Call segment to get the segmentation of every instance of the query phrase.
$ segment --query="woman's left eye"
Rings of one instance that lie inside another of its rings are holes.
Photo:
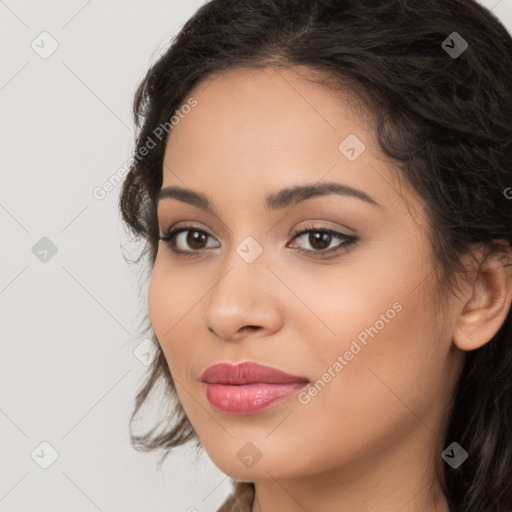
[[[293,240],[305,237],[306,242],[314,249],[298,249],[299,252],[308,253],[318,253],[316,255],[323,257],[329,256],[338,252],[347,250],[358,241],[357,236],[349,235],[324,227],[319,228],[312,227],[302,230],[294,235]],[[332,248],[331,244],[335,239],[342,240]]]
[[[325,227],[309,227],[294,234],[292,240],[303,238],[312,249],[297,248],[297,251],[318,257],[327,257],[340,252],[345,251],[357,243],[358,238],[352,235],[348,235]],[[170,230],[158,239],[167,243],[172,252],[179,255],[188,256],[197,256],[205,248],[202,244],[212,237],[205,231],[191,226],[184,226],[179,228]],[[334,239],[342,240],[333,247],[331,245]],[[193,250],[184,249],[183,246],[187,246]],[[181,242],[182,248],[177,247]]]

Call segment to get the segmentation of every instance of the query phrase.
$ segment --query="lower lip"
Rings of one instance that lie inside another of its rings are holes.
[[[255,383],[242,385],[206,384],[206,394],[209,401],[215,408],[225,413],[238,414],[252,414],[268,408],[279,403],[295,394],[310,383],[302,382],[299,383],[275,384],[263,383]]]

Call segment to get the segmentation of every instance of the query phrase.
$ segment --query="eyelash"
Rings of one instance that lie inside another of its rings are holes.
[[[299,253],[310,255],[313,253],[314,257],[327,258],[335,255],[339,253],[347,251],[351,248],[358,242],[358,238],[352,235],[348,235],[328,228],[323,227],[307,226],[305,229],[295,232],[293,236],[292,241],[301,236],[312,232],[317,233],[327,234],[337,238],[344,239],[344,242],[333,248],[321,251],[315,251],[306,249],[296,248]],[[179,233],[189,231],[195,231],[210,236],[206,231],[197,228],[193,226],[183,226],[179,228],[168,230],[164,235],[159,237],[160,240],[166,242],[172,252],[180,256],[190,257],[197,256],[201,253],[201,250],[184,251],[177,249],[173,246],[174,239]]]

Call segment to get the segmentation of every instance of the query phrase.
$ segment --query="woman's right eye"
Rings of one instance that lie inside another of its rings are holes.
[[[190,226],[184,226],[179,228],[170,230],[162,236],[159,237],[160,240],[166,242],[172,251],[178,254],[189,255],[198,255],[197,251],[201,251],[208,247],[203,244],[211,237],[206,231]],[[192,249],[188,251],[187,246]]]

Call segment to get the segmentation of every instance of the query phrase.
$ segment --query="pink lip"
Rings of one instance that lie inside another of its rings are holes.
[[[201,381],[205,384],[207,398],[214,407],[223,412],[234,414],[251,414],[267,408],[278,403],[296,393],[310,382],[307,378],[292,375],[279,370],[253,363],[248,362],[235,365],[224,363],[214,365],[206,369],[201,376]]]

